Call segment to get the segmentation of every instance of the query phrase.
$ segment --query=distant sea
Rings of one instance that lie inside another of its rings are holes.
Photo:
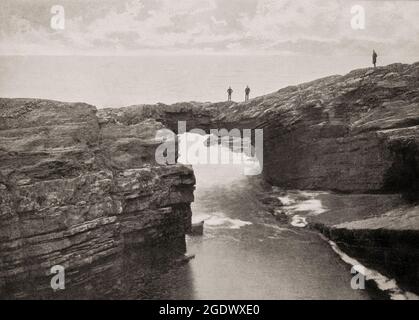
[[[238,101],[244,100],[244,86],[249,85],[251,89],[251,98],[273,92],[283,87],[300,83],[335,74],[344,74],[353,69],[371,66],[371,56],[367,54],[363,56],[287,56],[211,55],[185,56],[178,55],[101,57],[83,56],[0,56],[0,97],[21,97],[42,98],[73,102],[86,102],[100,107],[120,107],[134,104],[169,103],[185,101],[221,101],[226,99],[226,91],[229,85],[234,89],[233,100]],[[401,60],[396,58],[379,56],[379,65],[397,62],[410,63],[419,60],[419,57]]]

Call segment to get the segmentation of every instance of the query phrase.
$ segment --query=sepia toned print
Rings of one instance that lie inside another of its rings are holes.
[[[186,305],[164,302],[158,310],[160,315],[180,315],[188,318],[198,314],[236,314],[259,315],[265,310],[259,300],[418,300],[419,292],[419,1],[263,0],[38,0],[1,0],[0,9],[0,298],[10,300],[41,299],[170,300],[255,300],[240,304]]]

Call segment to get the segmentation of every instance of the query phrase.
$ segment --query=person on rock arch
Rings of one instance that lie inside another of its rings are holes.
[[[376,52],[374,51],[376,50],[373,50],[372,59],[372,63],[373,61],[374,68],[376,68],[377,58],[378,56]]]
[[[248,101],[249,99],[250,91],[251,91],[248,85],[245,89],[245,101]]]
[[[231,101],[233,91],[231,87],[232,86],[230,86],[227,91],[228,95],[228,101]]]

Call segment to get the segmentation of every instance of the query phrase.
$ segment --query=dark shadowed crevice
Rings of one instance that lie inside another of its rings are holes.
[[[392,154],[394,160],[392,165],[386,173],[385,178],[385,190],[388,191],[402,192],[403,194],[408,200],[415,201],[419,200],[419,148],[415,140],[395,140],[390,143],[389,148]]]

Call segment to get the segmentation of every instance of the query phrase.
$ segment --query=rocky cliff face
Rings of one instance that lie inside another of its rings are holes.
[[[411,65],[396,64],[381,68],[356,70],[344,76],[333,76],[297,86],[285,88],[266,96],[256,98],[246,103],[235,104],[220,113],[217,118],[218,122],[230,127],[255,127],[264,129],[264,176],[274,184],[289,188],[335,190],[350,192],[369,192],[411,190],[418,191],[419,169],[419,63]]]
[[[172,105],[137,106],[107,111],[116,114],[119,119],[141,120],[148,117],[156,119],[172,130],[177,131],[177,120],[187,121],[187,129],[199,128],[204,130],[224,128],[252,129],[257,128],[264,129],[264,176],[271,183],[287,188],[334,190],[346,192],[382,192],[418,189],[419,176],[419,62],[411,65],[395,64],[384,67],[355,70],[343,76],[332,76],[296,86],[287,87],[276,92],[240,103],[180,103]]]
[[[81,103],[71,104],[42,100],[16,99],[0,99],[0,296],[15,297],[42,296],[42,289],[50,289],[50,267],[60,264],[66,268],[66,285],[70,288],[114,267],[115,263],[102,264],[106,259],[115,261],[126,246],[178,242],[180,252],[184,251],[184,236],[190,225],[190,204],[193,200],[193,192],[195,181],[191,168],[179,165],[161,167],[154,162],[154,151],[159,142],[155,140],[155,132],[163,125],[152,119],[133,124],[122,123],[111,117],[98,116],[95,107]],[[86,271],[82,276],[80,271],[83,267]]]
[[[419,170],[419,62],[411,65],[395,64],[384,67],[355,70],[343,76],[332,76],[296,86],[287,87],[276,92],[240,103],[228,102],[214,104],[208,103],[180,103],[172,105],[143,105],[107,111],[126,121],[139,120],[149,117],[156,119],[176,132],[178,119],[187,121],[187,129],[199,128],[205,130],[223,128],[253,129],[258,128],[264,129],[264,176],[271,183],[287,188],[333,190],[348,192],[385,192],[405,190],[418,191]]]

